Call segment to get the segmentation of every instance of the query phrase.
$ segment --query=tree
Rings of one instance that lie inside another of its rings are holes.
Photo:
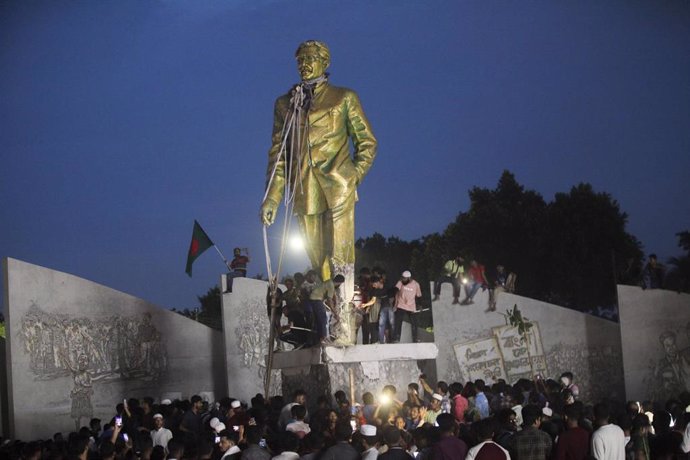
[[[198,315],[198,321],[210,327],[218,330],[222,330],[222,318],[221,295],[220,289],[218,285],[208,289],[207,293],[201,296],[196,296],[200,304],[200,311]]]
[[[690,292],[690,231],[686,231],[675,233],[679,240],[678,245],[687,253],[681,256],[670,258],[668,262],[673,267],[668,273],[665,282],[667,288],[681,292]]]
[[[356,258],[356,270],[358,271],[364,267],[372,268],[377,266],[383,268],[386,272],[389,280],[397,279],[404,270],[412,270],[411,266],[412,254],[415,249],[421,249],[423,245],[421,241],[415,240],[408,242],[394,236],[386,238],[379,233],[375,233],[370,237],[358,239],[355,244]]]
[[[632,235],[626,232],[627,214],[621,211],[618,203],[607,193],[594,191],[590,184],[581,183],[571,189],[569,193],[557,193],[554,200],[548,207],[548,217],[545,227],[549,230],[544,235],[543,245],[548,249],[547,265],[549,269],[542,280],[549,291],[543,293],[547,299],[555,303],[581,310],[616,304],[616,274],[629,269],[630,260],[636,266],[641,265],[643,255],[639,241]]]
[[[476,187],[469,191],[470,207],[467,212],[459,214],[455,221],[448,226],[443,234],[447,251],[445,260],[457,254],[463,255],[469,264],[470,259],[475,259],[486,266],[489,272],[498,264],[503,264],[508,270],[518,273],[519,287],[521,294],[534,297],[543,291],[542,279],[546,272],[544,240],[547,230],[545,226],[547,207],[543,197],[535,191],[527,190],[517,182],[514,175],[504,170],[494,190]],[[439,269],[444,260],[439,260],[437,265]]]

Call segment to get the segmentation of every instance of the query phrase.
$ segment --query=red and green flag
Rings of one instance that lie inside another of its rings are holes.
[[[214,244],[199,224],[195,219],[192,238],[188,254],[185,272],[191,277],[192,275],[192,264],[203,252],[214,245]]]

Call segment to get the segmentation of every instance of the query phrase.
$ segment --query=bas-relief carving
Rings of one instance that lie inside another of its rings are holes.
[[[142,315],[128,317],[117,315],[101,318],[78,317],[64,314],[47,313],[34,304],[21,319],[21,327],[19,335],[30,358],[29,365],[37,380],[50,380],[71,374],[70,365],[76,368],[82,355],[88,357],[88,371],[106,375],[110,378],[153,380],[160,378],[167,368],[167,352],[160,333],[151,322],[151,316],[148,312]]]
[[[606,397],[616,396],[620,398],[624,397],[622,388],[623,376],[621,351],[609,346],[587,346],[566,344],[559,342],[550,348],[545,355],[548,366],[556,372],[570,371],[574,373],[580,392],[580,399],[587,401],[596,401]]]
[[[657,347],[651,351],[654,358],[650,358],[644,371],[643,381],[646,388],[646,394],[657,400],[664,400],[675,396],[684,391],[690,391],[690,322],[683,328],[667,328],[658,336],[658,340],[651,343]],[[684,343],[686,347],[680,348],[679,342]]]
[[[73,389],[69,392],[72,401],[71,416],[79,427],[80,418],[90,418],[94,415],[91,399],[93,393],[93,383],[97,381],[112,381],[122,379],[152,381],[160,379],[167,370],[168,360],[166,348],[160,333],[152,323],[150,313],[134,316],[113,315],[101,318],[77,316],[46,312],[33,303],[21,320],[18,334],[29,357],[29,367],[36,380],[48,381],[67,376],[73,377]]]
[[[238,347],[242,352],[242,363],[245,368],[256,369],[256,375],[259,382],[263,382],[266,374],[266,363],[265,359],[268,354],[269,320],[266,311],[266,302],[258,299],[253,299],[248,301],[238,310],[241,312],[238,320],[238,324],[234,331]],[[270,394],[279,394],[281,386],[280,376],[280,372],[274,371],[272,375],[271,382]]]

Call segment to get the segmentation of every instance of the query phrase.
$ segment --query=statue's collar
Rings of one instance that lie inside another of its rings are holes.
[[[304,80],[300,83],[304,89],[313,92],[311,93],[315,93],[325,87],[328,81],[329,73],[325,73],[319,77],[315,79],[309,80]]]

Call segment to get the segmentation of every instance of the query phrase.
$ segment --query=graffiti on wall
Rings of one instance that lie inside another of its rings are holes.
[[[492,328],[492,335],[487,338],[481,338],[454,345],[457,362],[465,380],[471,380],[482,379],[488,382],[495,382],[502,378],[512,383],[521,378],[530,378],[537,374],[547,375],[547,367],[538,324],[533,322],[534,326],[529,332],[529,342],[519,333],[516,327],[508,326],[501,326]]]

